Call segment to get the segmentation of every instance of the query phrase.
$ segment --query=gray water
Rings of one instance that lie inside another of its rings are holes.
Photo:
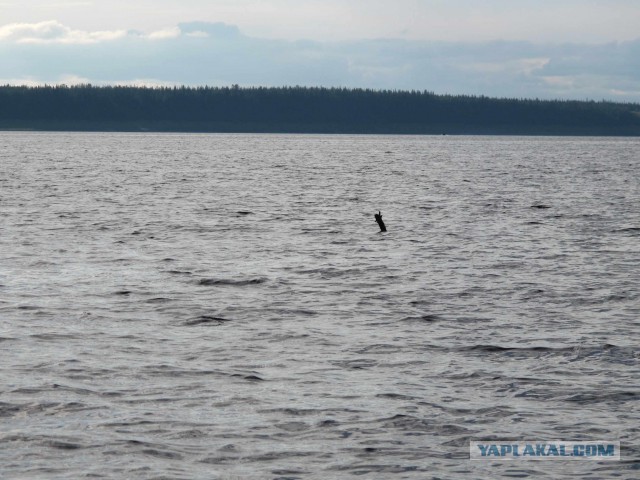
[[[570,138],[119,134],[1,133],[0,138],[0,478],[9,479],[133,478],[214,479],[640,478],[640,437],[638,332],[640,308],[640,139]],[[469,461],[469,441],[484,440],[620,440],[622,461]],[[381,210],[389,232],[380,233],[372,214]]]

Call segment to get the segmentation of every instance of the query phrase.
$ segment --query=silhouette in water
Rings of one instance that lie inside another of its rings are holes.
[[[380,226],[380,230],[383,232],[387,232],[386,227],[382,219],[382,216],[380,211],[379,210],[378,214],[374,214],[375,219],[379,226]]]

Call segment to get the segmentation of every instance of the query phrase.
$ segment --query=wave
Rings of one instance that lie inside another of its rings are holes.
[[[230,321],[229,319],[213,316],[203,315],[193,319],[185,322],[184,325],[188,326],[205,325],[209,325],[216,326],[224,324]]]
[[[201,286],[238,286],[257,285],[265,283],[268,280],[265,278],[255,278],[239,280],[227,279],[209,278],[197,280],[197,284]]]

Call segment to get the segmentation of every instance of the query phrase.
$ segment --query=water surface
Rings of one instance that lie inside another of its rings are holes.
[[[128,478],[215,479],[222,478],[323,479],[336,478],[636,478],[640,473],[639,355],[637,350],[640,307],[640,139],[568,138],[3,133],[0,138],[0,470],[6,479]],[[481,440],[621,440],[621,462],[470,462],[468,441]],[[389,232],[381,234],[372,214],[381,210]]]

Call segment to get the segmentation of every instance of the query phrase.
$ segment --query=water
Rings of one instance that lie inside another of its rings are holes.
[[[639,354],[637,349],[640,308],[640,139],[567,138],[229,135],[4,133],[0,135],[0,477],[7,479],[128,478],[212,479],[235,478],[307,479],[356,478],[637,478],[640,474]],[[468,442],[485,439],[522,440],[621,440],[621,462],[536,461],[470,462]],[[380,233],[372,215],[380,209],[389,232]]]

